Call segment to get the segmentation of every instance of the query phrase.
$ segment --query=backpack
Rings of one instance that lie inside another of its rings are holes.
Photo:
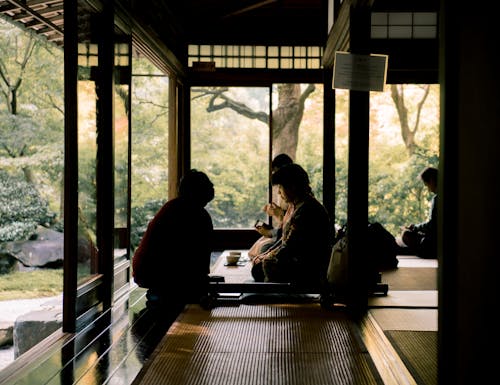
[[[368,223],[367,242],[368,245],[367,250],[370,256],[373,268],[379,271],[393,269],[397,268],[399,262],[397,258],[399,247],[394,236],[378,222]]]

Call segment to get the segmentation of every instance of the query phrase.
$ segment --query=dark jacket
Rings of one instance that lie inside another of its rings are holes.
[[[133,257],[133,274],[135,282],[142,287],[151,288],[166,295],[173,295],[188,300],[197,300],[206,288],[209,270],[212,247],[213,224],[210,215],[205,208],[184,197],[180,197],[167,201],[151,221]]]
[[[437,194],[432,199],[430,211],[430,215],[428,221],[416,225],[414,230],[419,232],[423,234],[420,244],[417,250],[417,255],[422,258],[437,258],[437,200]]]
[[[415,230],[424,233],[429,236],[436,234],[437,226],[437,195],[434,195],[431,201],[430,213],[427,221],[419,224],[415,225]]]
[[[269,260],[264,260],[263,267],[266,281],[289,282],[300,284],[317,286],[326,279],[326,273],[329,261],[331,248],[331,236],[329,216],[323,205],[312,196],[308,196],[295,210],[289,221],[284,226],[281,241],[273,249]]]

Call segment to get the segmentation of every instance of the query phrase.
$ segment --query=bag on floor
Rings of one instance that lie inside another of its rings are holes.
[[[368,223],[368,228],[367,251],[371,259],[374,269],[381,271],[393,269],[397,268],[398,264],[397,254],[399,247],[394,236],[378,222]]]
[[[340,288],[344,288],[347,286],[348,276],[348,247],[347,236],[345,233],[337,237],[332,249],[331,255],[327,272],[327,280],[329,285],[336,290]]]

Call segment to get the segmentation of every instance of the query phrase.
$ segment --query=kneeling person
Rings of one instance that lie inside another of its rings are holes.
[[[278,186],[278,192],[284,201],[289,205],[282,224],[282,234],[280,240],[269,250],[253,258],[252,275],[256,281],[275,282],[288,282],[300,285],[319,287],[325,281],[330,255],[330,238],[331,234],[329,216],[324,206],[314,197],[307,172],[297,164],[291,164],[282,167],[272,175],[272,184]]]
[[[146,231],[134,255],[132,263],[134,280],[141,287],[147,288],[148,307],[175,316],[188,303],[197,303],[208,291],[208,278],[212,248],[213,232],[213,225],[211,217],[204,207],[214,198],[214,186],[205,173],[192,169],[180,181],[177,197],[166,202],[150,222]],[[181,240],[188,238],[187,243]]]

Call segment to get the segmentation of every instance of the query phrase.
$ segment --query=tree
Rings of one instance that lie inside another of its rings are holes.
[[[374,92],[370,94],[369,194],[368,221],[379,222],[395,235],[399,234],[401,226],[425,220],[427,213],[426,207],[428,195],[418,176],[425,166],[437,166],[439,159],[439,85],[404,84],[403,85],[388,85],[384,92]],[[344,224],[347,219],[348,127],[348,93],[336,91],[336,207],[335,211],[337,224]],[[411,140],[405,141],[405,134],[410,132],[411,126]]]
[[[0,19],[0,166],[13,174],[22,172],[26,181],[32,183],[49,198],[55,208],[63,209],[60,203],[63,192],[62,183],[64,134],[63,54],[61,49],[49,43],[39,36]]]
[[[272,124],[273,156],[280,153],[286,153],[295,159],[296,157],[300,123],[301,123],[304,111],[305,102],[309,96],[316,88],[314,84],[310,84],[302,91],[300,84],[278,84],[278,104],[272,114],[273,119]],[[269,124],[269,114],[261,111],[256,111],[247,105],[234,100],[226,95],[227,88],[219,87],[214,88],[194,89],[191,91],[201,93],[197,97],[209,96],[209,100],[207,108],[207,112],[212,112],[228,108],[250,119],[256,119],[266,124]]]
[[[415,139],[415,136],[419,127],[422,109],[429,94],[430,86],[428,83],[420,86],[423,91],[421,98],[419,101],[411,100],[412,105],[416,107],[415,118],[413,127],[410,127],[408,113],[408,107],[405,103],[405,85],[401,84],[393,84],[391,87],[391,95],[400,120],[401,136],[408,152],[409,156],[413,155],[417,146]]]
[[[6,102],[7,110],[12,117],[9,122],[11,127],[19,128],[17,127],[28,126],[28,131],[36,131],[36,124],[31,125],[28,117],[15,118],[18,114],[18,95],[28,63],[38,43],[30,33],[25,41],[20,34],[10,34],[6,37],[10,38],[10,44],[2,45],[2,50],[4,54],[0,57],[0,87],[1,93]],[[12,158],[16,158],[24,155],[28,149],[26,143],[20,142],[18,140],[8,141],[8,138],[2,138],[2,146],[7,154]],[[33,177],[29,168],[25,167],[23,170],[27,181],[33,182]],[[12,138],[18,139],[18,135],[11,135]]]
[[[400,227],[412,223],[417,223],[425,220],[427,213],[428,194],[418,175],[427,166],[438,167],[439,155],[439,86],[428,84],[402,84],[388,86],[385,93],[374,93],[371,98],[370,132],[369,213],[369,221],[379,221],[395,234],[400,233]]]
[[[132,186],[132,208],[142,206],[156,200],[163,201],[168,197],[168,158],[167,154],[168,148],[168,77],[160,71],[148,60],[142,57],[134,57],[132,64],[133,73],[132,78],[131,96],[132,141],[132,155],[133,159],[131,180]]]

